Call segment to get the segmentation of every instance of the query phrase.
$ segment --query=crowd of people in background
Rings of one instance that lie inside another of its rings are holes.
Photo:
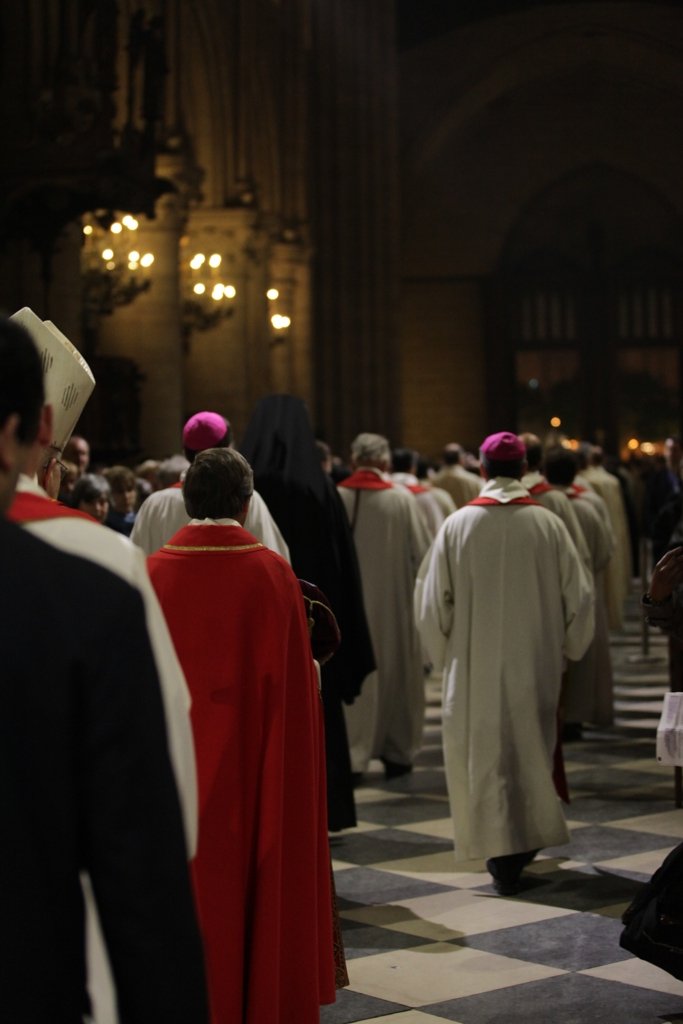
[[[163,963],[164,936],[130,938],[117,919],[116,901],[144,890],[159,838],[168,828],[172,841],[158,899],[179,902],[167,925],[192,965],[193,1007],[162,1018],[200,1024],[204,1017],[202,968],[183,864],[187,857],[213,1023],[316,1024],[319,1007],[347,982],[326,834],[356,826],[355,794],[374,759],[390,780],[410,773],[422,743],[426,676],[442,676],[444,752],[457,860],[483,857],[499,895],[517,894],[524,885],[523,871],[541,848],[569,841],[561,802],[569,800],[561,748],[589,726],[609,727],[613,714],[608,632],[622,628],[624,604],[634,579],[683,539],[680,440],[667,438],[662,455],[619,462],[598,447],[503,430],[489,435],[476,448],[450,441],[434,462],[365,429],[352,440],[347,459],[317,437],[304,401],[286,394],[261,399],[240,440],[222,411],[199,410],[184,424],[177,453],[131,465],[107,464],[75,433],[61,451],[54,447],[52,408],[44,402],[39,357],[27,333],[5,322],[0,325],[0,481],[6,517],[51,546],[96,562],[134,588],[141,625],[139,658],[148,668],[148,729],[159,741],[146,752],[132,750],[146,773],[134,822],[117,805],[103,828],[98,807],[126,800],[135,780],[117,735],[108,754],[105,705],[87,708],[106,763],[82,748],[80,730],[63,709],[64,743],[54,761],[90,765],[101,791],[90,798],[64,774],[62,798],[76,807],[69,854],[58,870],[90,873],[84,888],[88,918],[88,1012],[97,1024],[114,1024],[142,982],[125,966],[138,941],[156,943]],[[654,576],[652,605],[662,608],[682,574],[665,560]],[[65,691],[91,672],[89,647],[84,665],[64,666]],[[113,632],[104,641],[109,658],[126,660],[126,639]],[[170,806],[143,822],[156,785]],[[162,1020],[148,992],[145,1019]],[[3,524],[5,562],[15,527]],[[72,930],[79,908],[75,901],[64,912]],[[71,1002],[86,971],[76,966]],[[131,882],[139,856],[149,869]],[[118,799],[111,780],[120,772],[123,788]],[[121,863],[110,865],[105,845],[116,851]],[[2,775],[10,779],[17,766],[7,762]],[[106,589],[97,569],[91,586]],[[60,566],[59,587],[70,574]]]
[[[629,576],[640,577],[663,555],[671,543],[683,541],[681,475],[683,448],[677,435],[666,438],[661,451],[652,454],[630,453],[625,460],[590,443],[570,444],[553,431],[542,441],[535,434],[522,434],[526,438],[534,438],[528,475],[536,473],[548,450],[560,448],[574,453],[577,473],[599,494],[601,486],[614,496],[619,485],[619,500],[611,505],[620,543],[630,549]],[[110,527],[130,537],[139,508],[150,494],[180,483],[190,463],[181,452],[128,465],[109,464],[100,457],[91,465],[91,448],[86,438],[73,434],[61,457],[62,482],[58,498],[69,506],[82,509]],[[446,516],[476,496],[482,487],[479,453],[452,441],[437,456],[427,457],[408,447],[393,449],[387,471],[394,482],[401,484],[415,495],[428,532],[432,539]],[[336,454],[325,440],[313,436],[321,466],[336,485],[352,474],[352,453]],[[649,564],[641,563],[645,553]],[[570,529],[576,543],[578,534]],[[641,542],[649,542],[646,551]]]

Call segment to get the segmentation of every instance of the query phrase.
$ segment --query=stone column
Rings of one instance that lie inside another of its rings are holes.
[[[397,159],[397,94],[394,7],[390,0],[329,0],[313,6],[312,155],[314,278],[314,327],[316,366],[316,401],[319,423],[333,447],[344,452],[358,429],[378,430],[397,443],[396,426],[400,421],[396,387],[398,351],[397,326],[397,260],[398,232]]]
[[[278,297],[268,302],[268,320],[271,332],[270,359],[272,390],[276,392],[291,393],[303,398],[310,404],[313,398],[310,308],[310,256],[307,247],[302,241],[276,243],[271,249],[269,287],[278,290]],[[288,327],[279,331],[272,324],[272,315],[289,317],[291,323]]]
[[[136,239],[137,246],[143,252],[150,251],[154,256],[154,263],[150,270],[151,288],[101,322],[98,350],[101,355],[117,355],[133,359],[144,376],[142,387],[140,433],[142,454],[154,457],[161,457],[180,450],[184,403],[179,280],[179,242],[185,216],[182,199],[175,193],[167,193],[158,202],[154,221],[141,217]]]
[[[186,335],[187,414],[205,408],[221,412],[232,422],[237,433],[244,427],[256,397],[270,391],[269,343],[266,291],[268,285],[266,235],[254,227],[256,213],[251,207],[199,209],[191,213],[183,248],[183,269],[194,253],[219,254],[222,260],[217,280],[234,285],[237,293],[230,307],[230,315],[206,330],[197,322]],[[183,286],[185,300],[190,294],[186,276]]]

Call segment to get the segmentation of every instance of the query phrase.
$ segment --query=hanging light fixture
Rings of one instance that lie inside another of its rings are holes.
[[[183,327],[186,333],[207,330],[216,326],[224,319],[232,315],[237,291],[234,285],[228,281],[224,269],[225,260],[221,254],[216,252],[209,255],[197,251],[189,260],[185,258],[181,263],[181,279],[183,291]]]
[[[110,315],[116,307],[129,304],[152,286],[151,269],[155,259],[153,253],[148,251],[142,252],[136,235],[139,225],[138,219],[128,213],[119,214],[108,211],[99,211],[83,216],[83,245],[81,255],[81,270],[84,292],[85,308],[91,316]]]
[[[291,317],[281,311],[282,303],[282,298],[279,290],[275,287],[270,287],[266,292],[266,297],[271,307],[269,314],[269,319],[273,334],[274,341],[283,339],[291,326]]]

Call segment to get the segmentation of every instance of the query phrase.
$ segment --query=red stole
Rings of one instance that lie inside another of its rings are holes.
[[[566,491],[567,496],[571,499],[576,499],[582,494],[587,492],[587,488],[577,484],[573,483]]]
[[[410,492],[415,495],[429,492],[429,488],[425,487],[426,486],[419,484],[409,484],[405,485]]]
[[[530,505],[539,507],[539,503],[529,496],[522,496],[512,499],[508,502],[503,502],[498,499],[492,497],[480,496],[471,500],[466,504],[469,506],[494,506],[505,507],[509,505]]]
[[[90,522],[98,522],[95,518],[80,510],[74,509],[46,496],[32,493],[19,491],[15,495],[6,517],[13,522],[20,524],[59,518],[66,518],[70,517],[84,519]]]
[[[530,488],[529,489],[529,493],[532,495],[537,495],[541,494],[546,493],[553,490],[553,488],[547,481],[543,480],[537,483]]]
[[[381,478],[378,474],[368,469],[358,469],[351,476],[341,482],[338,486],[358,490],[376,490],[393,489],[394,484]]]

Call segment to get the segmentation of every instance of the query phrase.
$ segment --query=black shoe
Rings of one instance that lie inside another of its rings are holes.
[[[486,866],[493,879],[493,887],[497,894],[505,896],[517,895],[522,888],[520,878],[523,868],[533,861],[539,849],[520,853],[491,858],[486,861]]]
[[[502,858],[491,858],[486,861],[486,867],[492,878],[492,884],[496,893],[502,896],[510,896],[518,894],[521,888],[519,878],[521,872],[521,868],[517,871],[506,864],[501,862]]]
[[[384,766],[386,779],[392,779],[400,777],[411,772],[413,767],[412,764],[403,764],[395,762],[382,758],[382,762]]]
[[[522,868],[533,862],[535,858],[540,851],[540,849],[536,849],[519,855],[522,860]]]
[[[521,883],[519,879],[515,881],[503,881],[493,877],[492,884],[494,890],[498,895],[505,896],[513,896],[518,894],[521,890]]]

